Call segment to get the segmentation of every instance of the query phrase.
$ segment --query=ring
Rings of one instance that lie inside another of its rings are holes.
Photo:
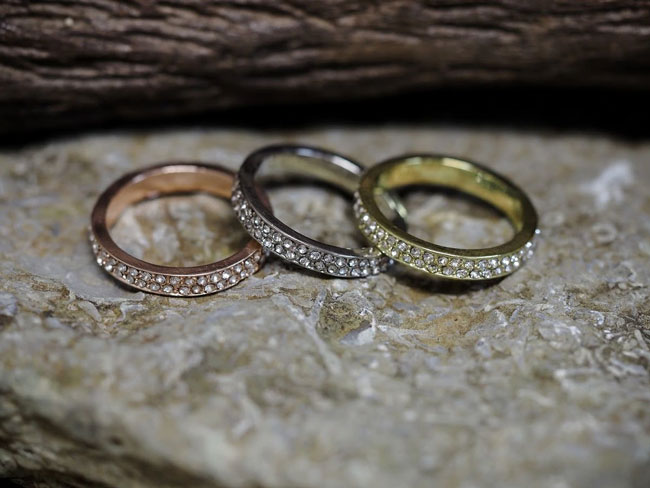
[[[355,214],[360,230],[371,243],[393,259],[414,268],[444,278],[466,280],[484,280],[502,277],[514,272],[533,255],[536,235],[540,233],[537,227],[537,214],[531,202],[524,192],[506,178],[481,165],[452,157],[431,155],[410,155],[390,159],[371,168],[362,176],[358,192],[355,196]],[[515,231],[514,237],[503,245],[480,249],[462,249],[440,246],[415,237],[392,224],[379,207],[378,199],[384,192],[409,185],[427,184],[448,187],[474,196],[500,210],[509,220]]]
[[[377,274],[385,270],[392,260],[375,249],[368,247],[353,249],[344,248],[326,244],[312,239],[290,228],[274,216],[269,205],[262,200],[259,186],[255,184],[255,177],[262,164],[266,162],[265,173],[275,174],[308,176],[329,182],[352,195],[357,187],[363,168],[358,162],[326,150],[312,147],[288,145],[276,145],[259,149],[248,156],[240,168],[233,192],[232,203],[235,210],[245,228],[267,251],[280,257],[284,260],[323,274],[345,278],[358,278]],[[395,211],[398,224],[404,225],[402,215],[403,207],[387,192],[386,199]]]
[[[125,208],[140,201],[173,193],[192,192],[204,192],[229,200],[235,173],[218,166],[199,163],[170,163],[157,165],[127,174],[110,185],[98,198],[91,215],[90,240],[98,265],[115,278],[128,286],[151,293],[170,296],[199,296],[214,293],[231,287],[260,268],[264,257],[261,247],[256,241],[250,240],[245,247],[230,257],[210,264],[188,267],[176,267],[157,265],[139,259],[122,250],[111,237],[109,231]]]

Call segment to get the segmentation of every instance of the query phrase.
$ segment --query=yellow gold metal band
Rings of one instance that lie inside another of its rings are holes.
[[[443,278],[466,280],[485,280],[506,276],[516,270],[533,255],[536,235],[540,233],[537,227],[537,214],[531,202],[524,192],[506,178],[479,164],[451,157],[434,155],[409,155],[388,160],[368,169],[362,176],[359,189],[355,196],[355,213],[360,230],[371,243],[393,259],[414,268]],[[513,238],[504,244],[490,248],[476,249],[463,249],[440,246],[412,236],[391,223],[380,208],[385,192],[406,186],[427,184],[451,188],[478,198],[500,210],[509,220],[515,231]]]

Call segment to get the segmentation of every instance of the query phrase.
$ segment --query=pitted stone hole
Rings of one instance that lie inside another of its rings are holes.
[[[126,209],[111,230],[111,235],[115,242],[127,252],[138,258],[155,264],[171,266],[193,266],[206,264],[226,258],[244,247],[249,238],[236,217],[228,201],[207,194],[191,194],[166,196],[141,202]]]
[[[507,218],[492,206],[466,194],[446,189],[416,186],[399,191],[401,199],[408,211],[408,232],[417,237],[442,246],[462,248],[485,248],[505,243],[514,236],[514,231]]]

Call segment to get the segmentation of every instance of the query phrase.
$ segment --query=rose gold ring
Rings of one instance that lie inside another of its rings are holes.
[[[231,196],[231,190],[234,180],[234,173],[218,166],[199,163],[167,163],[150,167],[127,174],[110,185],[98,198],[91,215],[90,241],[99,266],[116,279],[130,287],[156,294],[171,296],[201,296],[221,291],[231,287],[258,270],[264,262],[264,254],[260,244],[251,239],[244,248],[228,258],[210,264],[188,267],[175,267],[158,265],[141,260],[127,253],[114,242],[109,231],[125,208],[140,201],[174,193],[203,192],[228,200]]]

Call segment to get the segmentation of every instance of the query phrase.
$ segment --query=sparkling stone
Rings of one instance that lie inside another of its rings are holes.
[[[434,256],[430,253],[426,252],[425,254],[424,252],[423,258],[424,262],[428,264],[432,263],[434,259]]]
[[[210,276],[210,279],[212,283],[216,283],[219,282],[220,278],[219,273],[215,273]]]
[[[440,256],[438,259],[438,261],[439,265],[444,266],[448,264],[449,260],[448,258],[444,256]]]
[[[202,287],[198,285],[194,285],[191,290],[193,294],[197,294],[201,293],[202,289]]]
[[[165,276],[161,275],[156,275],[155,278],[155,282],[159,284],[164,284],[166,280]]]
[[[238,277],[234,275],[228,279],[228,283],[232,285],[236,284],[238,281]]]
[[[502,269],[501,267],[497,267],[494,271],[495,276],[496,275],[498,275],[502,274]]]
[[[297,248],[299,254],[304,255],[308,252],[308,248],[304,245],[303,246],[302,244],[298,246],[298,250]]]
[[[314,266],[315,269],[321,271],[325,268],[325,265],[320,261],[316,261],[313,266]]]
[[[314,261],[320,259],[321,255],[321,253],[317,251],[313,251],[309,254],[309,258]]]
[[[354,269],[351,269],[350,274],[352,277],[360,277],[361,275],[360,270],[356,268],[352,268]]]
[[[360,218],[361,222],[366,223],[368,223],[370,220],[369,214],[363,213]]]
[[[172,293],[173,289],[174,288],[170,285],[167,285],[163,287],[163,291],[166,293]]]
[[[358,264],[358,260],[353,258],[348,261],[348,265],[351,267],[356,267]]]
[[[109,263],[107,263],[104,267],[104,268],[107,272],[111,272],[113,269],[113,265],[112,265]]]
[[[197,281],[198,285],[203,286],[207,285],[208,284],[208,280],[206,276],[201,276]]]
[[[453,273],[453,269],[450,267],[447,266],[442,269],[443,274],[448,276],[452,274]]]
[[[263,227],[262,231],[264,234],[268,234],[272,231],[271,230],[269,226],[265,224]]]
[[[449,261],[449,266],[451,266],[453,268],[457,268],[459,267],[461,263],[460,259],[456,258],[454,258]]]
[[[421,255],[421,251],[420,249],[416,247],[412,247],[410,252],[412,256],[417,258],[418,257]]]
[[[246,259],[244,262],[244,266],[247,268],[254,268],[254,264],[253,263],[250,259]]]
[[[259,227],[262,223],[261,217],[257,216],[253,219],[253,222],[254,226]]]
[[[223,281],[219,281],[216,285],[216,288],[219,290],[221,290],[225,288],[225,283]]]
[[[359,266],[363,268],[364,268],[370,265],[367,259],[363,259],[359,262]]]
[[[128,283],[133,284],[135,282],[135,278],[133,276],[129,275],[127,275],[126,278],[125,278]]]
[[[388,236],[386,239],[386,244],[391,247],[395,245],[396,241],[396,239],[392,236]]]
[[[283,240],[283,236],[280,233],[276,232],[275,234],[274,232],[273,238],[274,242],[279,243]]]
[[[505,265],[504,269],[506,273],[511,273],[513,271],[513,267],[510,265],[506,266]]]
[[[487,269],[488,264],[486,260],[480,260],[477,264],[477,266],[479,270],[483,270]]]
[[[134,277],[134,278],[138,276],[139,272],[137,269],[133,268],[131,268],[128,273],[130,276]]]
[[[347,268],[345,267],[341,267],[340,269],[339,267],[338,274],[341,275],[346,275],[347,273]]]
[[[399,241],[398,245],[397,243],[397,248],[400,252],[404,252],[408,249],[408,245],[404,242],[403,241]]]
[[[418,267],[421,268],[425,267],[424,266],[424,261],[421,259],[416,259],[414,264]]]
[[[383,239],[385,235],[385,231],[382,229],[378,229],[375,234],[376,235],[376,239],[379,240]]]
[[[261,230],[257,229],[253,232],[253,236],[259,241],[262,241],[263,239],[263,234]]]
[[[402,260],[406,263],[410,263],[412,261],[412,257],[408,254],[405,254],[402,256]]]
[[[362,276],[369,276],[371,272],[371,269],[367,267],[364,267],[360,269]]]
[[[190,286],[194,285],[196,283],[196,279],[193,277],[189,277],[184,280],[185,285]]]
[[[117,270],[121,273],[125,273],[127,269],[127,266],[123,264],[119,264],[117,267]]]
[[[289,240],[290,239],[285,239],[282,245],[283,245],[285,249],[293,249],[294,245],[293,241]]]
[[[519,259],[514,259],[513,257],[512,262],[511,266],[515,269],[518,269],[519,265],[520,267],[520,263]]]
[[[303,257],[300,258],[298,262],[299,262],[299,264],[303,266],[307,266],[309,265],[309,261],[308,258],[303,256]]]
[[[335,264],[339,267],[345,266],[346,264],[346,260],[340,257],[336,259]]]
[[[501,258],[501,264],[505,266],[508,266],[510,263],[510,258],[508,256]]]
[[[392,248],[389,253],[391,257],[396,258],[399,256],[399,250],[396,248]]]
[[[466,269],[462,268],[461,268],[456,271],[456,276],[459,278],[467,278],[468,274],[468,272]]]
[[[480,271],[474,270],[470,272],[470,278],[475,279],[480,279],[481,277]]]
[[[181,280],[181,278],[177,276],[172,276],[171,278],[170,276],[169,282],[170,284],[175,285],[179,284]]]
[[[183,286],[178,290],[179,294],[184,295],[188,295],[190,292],[190,288],[185,286]]]
[[[213,284],[207,284],[206,286],[205,284],[204,290],[206,293],[210,293],[214,292],[216,288],[215,287]]]
[[[332,274],[336,274],[337,273],[337,269],[335,265],[330,265],[327,267],[327,271]]]
[[[532,248],[533,245],[532,241],[530,241],[525,244],[525,248],[528,249]]]
[[[381,271],[380,268],[375,266],[376,267],[372,267],[372,273],[373,275],[377,275],[380,274]]]
[[[334,257],[330,254],[325,254],[323,257],[323,261],[326,263],[331,263],[334,261]]]
[[[227,280],[232,276],[230,271],[228,270],[226,270],[222,272],[222,278],[223,280]]]
[[[141,288],[145,288],[147,285],[146,281],[142,280],[137,280],[135,285]]]
[[[495,258],[490,258],[488,261],[488,266],[493,269],[497,267],[498,265],[498,260]]]
[[[264,239],[262,245],[266,248],[272,248],[273,246],[273,241],[270,239]]]
[[[296,256],[296,255],[293,251],[289,250],[285,252],[285,258],[289,259],[290,260],[294,260]]]
[[[236,264],[233,269],[235,273],[241,273],[243,269],[243,268],[240,264]]]
[[[488,279],[492,277],[492,273],[491,271],[486,269],[481,272],[482,277],[486,279]]]
[[[368,224],[367,228],[368,228],[370,232],[374,232],[377,228],[377,224],[373,221],[372,221]]]
[[[465,260],[464,264],[463,262],[463,267],[467,270],[469,271],[473,269],[474,268],[474,264],[472,260]]]
[[[431,273],[433,273],[435,274],[439,272],[439,267],[435,264],[430,264],[427,266],[427,270]]]
[[[369,261],[369,265],[372,267],[374,267],[378,265],[378,259],[376,258],[370,258]]]

